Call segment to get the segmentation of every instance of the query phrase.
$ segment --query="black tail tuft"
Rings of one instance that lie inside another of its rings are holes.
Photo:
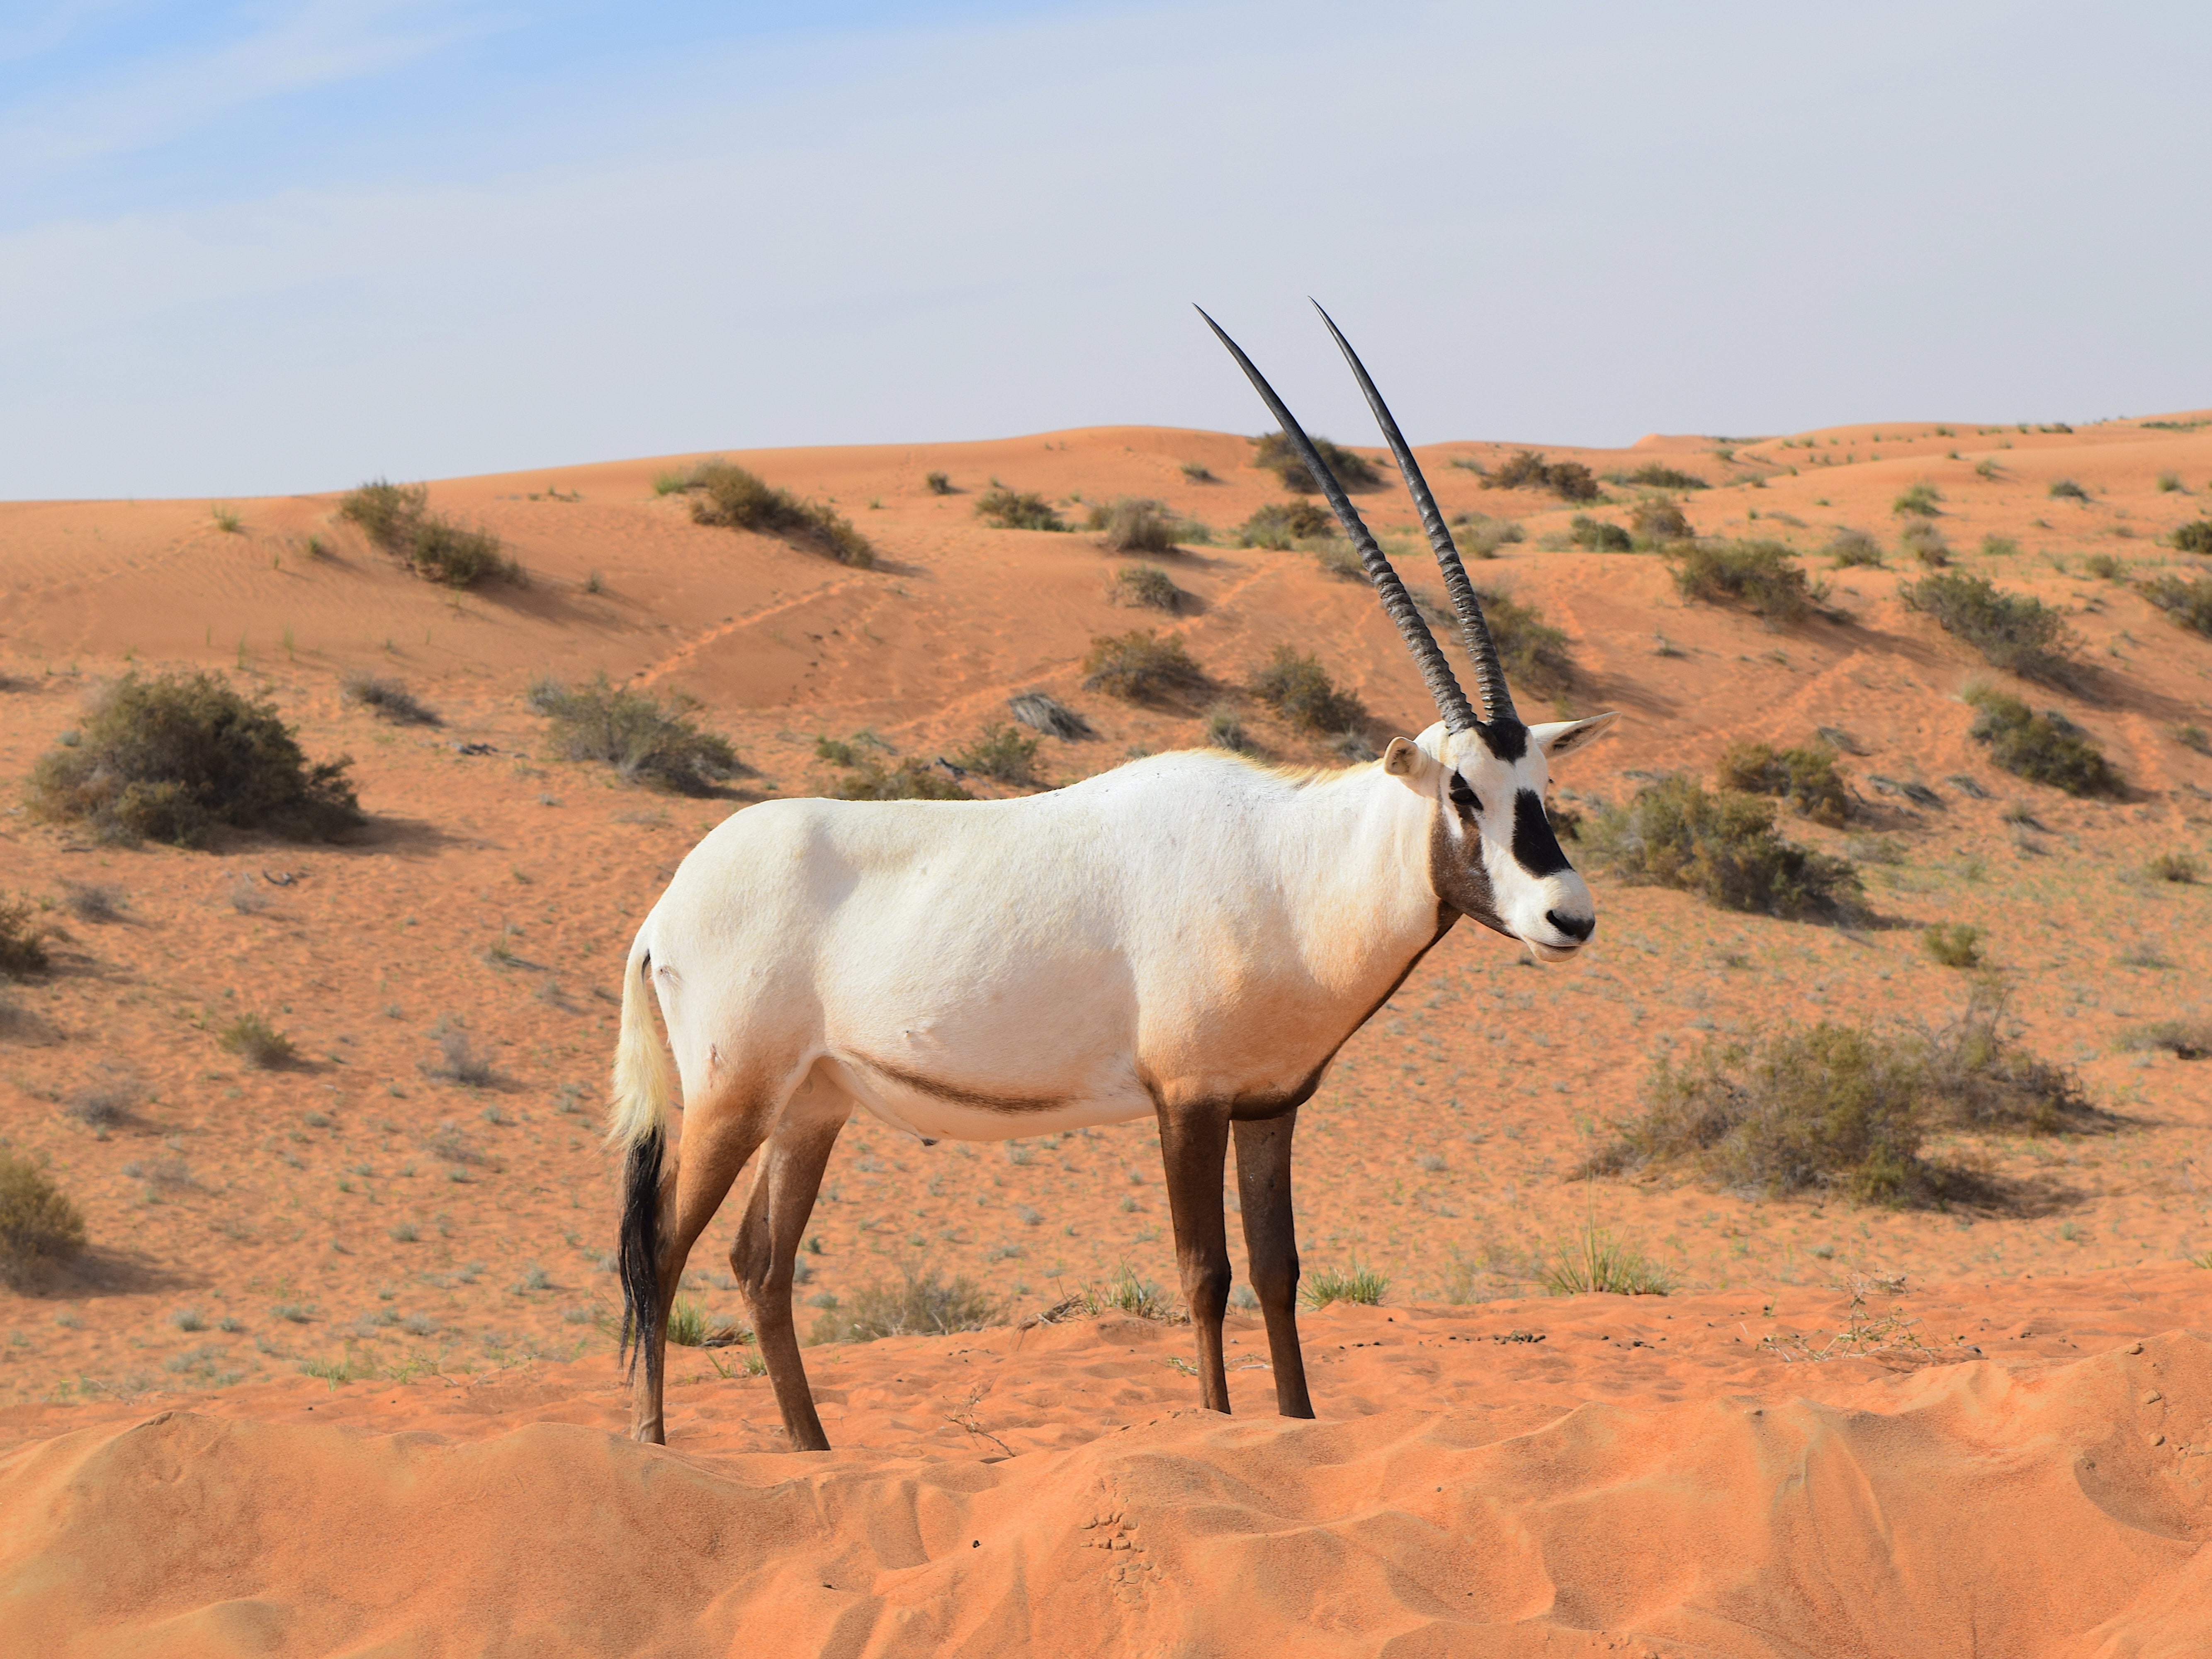
[[[634,1377],[638,1354],[645,1355],[649,1382],[658,1386],[662,1357],[651,1340],[661,1318],[658,1232],[664,1138],[658,1128],[634,1146],[628,1161],[618,1246],[619,1274],[624,1299],[622,1357]]]

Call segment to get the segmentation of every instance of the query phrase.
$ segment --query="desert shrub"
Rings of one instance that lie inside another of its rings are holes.
[[[1539,1279],[1547,1294],[1555,1296],[1600,1293],[1666,1296],[1674,1288],[1674,1275],[1631,1244],[1615,1238],[1609,1231],[1589,1222],[1570,1240],[1559,1246],[1543,1267]]]
[[[1483,559],[1495,558],[1501,546],[1526,541],[1526,529],[1516,521],[1475,514],[1462,514],[1451,521],[1461,532],[1456,542],[1468,556]]]
[[[1033,690],[1010,697],[1008,706],[1016,721],[1064,740],[1075,740],[1092,736],[1092,727],[1079,713],[1044,693]]]
[[[1716,781],[1721,788],[1786,799],[1800,815],[1831,827],[1840,827],[1850,813],[1850,794],[1842,776],[1836,770],[1837,752],[1824,744],[1778,751],[1767,744],[1747,742],[1735,744],[1723,753],[1716,767]]]
[[[1240,712],[1231,703],[1218,703],[1206,710],[1203,739],[1207,745],[1240,753],[1249,753],[1256,747],[1243,722]]]
[[[849,521],[828,504],[807,501],[782,489],[772,486],[748,470],[717,459],[699,462],[683,480],[679,488],[690,497],[691,517],[698,524],[748,531],[811,544],[840,563],[860,568],[872,568],[877,559],[872,544]]]
[[[431,726],[441,725],[440,715],[424,705],[396,680],[357,672],[346,674],[341,684],[341,697],[346,703],[367,708],[375,714],[395,723]]]
[[[2172,545],[2178,550],[2198,555],[2212,555],[2212,517],[2185,524],[2176,528],[2170,537]]]
[[[1838,532],[1824,550],[1832,565],[1838,568],[1861,567],[1881,568],[1883,563],[1883,555],[1880,545],[1873,537],[1856,529],[1846,528]]]
[[[1928,1036],[1909,1037],[1902,1044],[1923,1067],[1925,1107],[1931,1122],[1971,1131],[2002,1131],[2040,1134],[2111,1128],[2113,1121],[2092,1106],[2075,1073],[2018,1048],[2021,1028],[2009,1014],[2009,992],[1993,978],[1976,981],[1966,1006],[1954,1021]]]
[[[1856,921],[1865,913],[1860,879],[1850,862],[1791,843],[1775,834],[1771,805],[1732,789],[1709,793],[1694,779],[1678,774],[1640,787],[1626,805],[1606,805],[1583,826],[1580,839],[1599,862],[1630,881],[1694,891],[1721,908],[1796,919]]]
[[[528,706],[551,721],[548,738],[554,750],[565,759],[599,761],[612,765],[627,780],[694,795],[707,793],[714,784],[739,775],[744,769],[726,739],[700,729],[690,715],[701,706],[682,692],[672,693],[665,703],[644,691],[613,687],[603,672],[591,684],[572,689],[550,678],[535,682],[527,695]]]
[[[2179,474],[2171,471],[2159,472],[2155,480],[2155,488],[2160,493],[2173,493],[2181,491],[2185,487]]]
[[[1915,520],[1907,524],[1899,534],[1900,550],[1911,556],[1924,567],[1933,570],[1948,567],[1951,558],[1951,550],[1939,527],[1926,520]]]
[[[970,744],[954,757],[956,763],[965,769],[1012,785],[1034,786],[1041,781],[1036,770],[1036,758],[1040,738],[1024,736],[1013,725],[994,724],[987,726]]]
[[[1930,518],[1940,515],[1941,493],[1929,485],[1923,483],[1913,484],[1893,501],[1893,513],[1897,515]]]
[[[1126,568],[1119,572],[1115,585],[1115,595],[1120,602],[1173,613],[1179,611],[1186,594],[1177,587],[1167,572],[1156,566],[1140,564]]]
[[[1635,539],[1655,545],[1690,539],[1693,533],[1692,526],[1679,504],[1670,498],[1660,496],[1640,499],[1631,510],[1631,526]]]
[[[1091,508],[1087,527],[1100,533],[1102,544],[1114,551],[1166,553],[1174,550],[1182,521],[1163,502],[1153,499],[1123,496]]]
[[[942,471],[931,471],[925,476],[925,486],[928,493],[934,495],[943,495],[951,494],[953,487],[947,474]]]
[[[1300,494],[1316,493],[1319,487],[1285,434],[1278,430],[1251,440],[1255,448],[1251,465],[1275,473],[1285,487]],[[1317,435],[1310,441],[1340,484],[1348,493],[1379,488],[1381,478],[1374,466],[1364,458]]]
[[[2212,577],[2199,576],[2189,580],[2167,573],[2153,580],[2137,585],[2137,591],[2155,607],[2165,612],[2174,623],[2212,637]]]
[[[1526,488],[1544,489],[1571,502],[1596,501],[1603,497],[1597,480],[1586,465],[1577,462],[1549,463],[1540,453],[1524,449],[1515,453],[1483,478],[1484,488]]]
[[[2019,544],[2014,538],[1992,533],[1984,535],[1978,544],[1978,551],[1985,557],[2016,556],[2021,551]]]
[[[981,1330],[1000,1316],[999,1308],[975,1283],[962,1275],[945,1284],[936,1271],[908,1267],[898,1282],[876,1281],[852,1291],[836,1308],[826,1310],[817,1320],[809,1336],[813,1343],[870,1341],[890,1336],[946,1334]]]
[[[497,1072],[489,1054],[478,1049],[466,1030],[451,1015],[443,1017],[431,1028],[430,1036],[438,1047],[438,1059],[425,1067],[426,1074],[469,1088],[487,1088],[497,1080]],[[452,1129],[446,1151],[450,1162],[475,1161],[450,1150],[462,1142],[459,1129]]]
[[[837,781],[836,798],[857,801],[921,800],[969,800],[974,797],[946,775],[918,758],[910,757],[889,769],[875,760],[863,760],[857,769]]]
[[[49,965],[49,956],[45,945],[46,929],[35,921],[36,907],[26,895],[12,900],[0,899],[0,975],[20,978],[45,971]]]
[[[141,1091],[136,1081],[126,1074],[109,1072],[74,1092],[64,1108],[64,1115],[92,1129],[110,1128],[129,1119],[141,1099]]]
[[[123,842],[149,839],[187,847],[204,846],[219,828],[262,830],[295,839],[329,839],[366,821],[346,775],[350,757],[311,766],[272,705],[241,696],[220,675],[202,672],[144,680],[132,673],[107,690],[80,730],[78,743],[42,757],[33,769],[30,795],[38,810],[49,818],[85,821],[105,838]]]
[[[1683,544],[1667,550],[1676,589],[1683,597],[1715,604],[1735,604],[1778,624],[1796,623],[1808,616],[1825,595],[1792,561],[1790,549],[1777,541],[1711,541]]]
[[[1899,586],[1899,594],[1908,607],[1931,617],[1942,628],[1975,647],[1990,663],[2027,678],[2063,685],[2073,677],[2072,636],[2061,615],[2032,596],[1998,590],[1986,577],[1962,573],[1938,573]]]
[[[1709,483],[1699,477],[1653,462],[1626,475],[1620,482],[1662,490],[1691,490],[1710,488]]]
[[[63,903],[76,918],[89,923],[102,924],[121,921],[125,903],[125,896],[118,888],[101,884],[82,883],[65,879],[61,884],[64,894]]]
[[[1032,492],[1018,492],[1003,487],[992,489],[977,500],[975,515],[994,527],[1038,531],[1065,532],[1068,526],[1043,495]]]
[[[1255,510],[1239,529],[1240,544],[1285,550],[1308,538],[1335,535],[1338,527],[1334,514],[1316,503],[1301,501],[1267,503]]]
[[[1322,1269],[1303,1274],[1299,1289],[1301,1300],[1310,1309],[1318,1310],[1339,1302],[1369,1306],[1381,1305],[1389,1282],[1386,1276],[1355,1261],[1344,1270]]]
[[[1504,592],[1477,589],[1477,597],[1502,665],[1510,681],[1540,695],[1553,695],[1568,690],[1573,683],[1576,669],[1566,633],[1544,623],[1540,609],[1520,603]]]
[[[2192,884],[2199,881],[2203,868],[2195,858],[2186,854],[2168,852],[2154,857],[2146,866],[2147,872],[2153,879],[2180,884]]]
[[[1254,677],[1252,690],[1296,726],[1312,732],[1332,732],[1354,728],[1368,717],[1363,703],[1355,695],[1336,687],[1315,656],[1300,653],[1287,644],[1277,647],[1269,663]]]
[[[1990,687],[1978,686],[1968,689],[1964,699],[1978,711],[1969,735],[1989,746],[1992,762],[2005,771],[2079,795],[2121,795],[2125,784],[2092,738],[2058,710],[2034,714],[2022,700]]]
[[[2136,1051],[2162,1049],[2185,1060],[2194,1060],[2212,1054],[2212,1022],[2200,1018],[2161,1020],[2129,1031],[2120,1038],[2121,1048]]]
[[[82,1214],[42,1167],[27,1158],[0,1148],[0,1276],[18,1289],[36,1288],[53,1268],[67,1264],[82,1252],[87,1239]]]
[[[2048,494],[2051,498],[2069,499],[2086,503],[2090,500],[2088,493],[2077,483],[2070,479],[2063,479],[2053,482],[2049,487]]]
[[[1936,923],[1923,930],[1922,943],[1928,955],[1943,966],[1969,969],[1979,966],[1983,959],[1979,931],[1971,925],[1961,923]]]
[[[295,1047],[289,1039],[258,1014],[248,1012],[237,1016],[217,1033],[218,1045],[226,1051],[238,1055],[248,1064],[260,1069],[281,1069],[295,1057]]]
[[[375,545],[404,560],[418,574],[454,587],[470,587],[492,577],[519,583],[524,577],[519,562],[504,556],[498,538],[488,532],[466,528],[427,509],[427,486],[401,486],[378,479],[343,495],[338,515],[356,524]]]
[[[2115,555],[2102,552],[2090,554],[2083,561],[2083,568],[2087,574],[2105,580],[2118,580],[2124,575],[2128,567]]]
[[[1328,540],[1314,544],[1314,555],[1316,563],[1324,574],[1342,580],[1365,583],[1370,580],[1360,555],[1347,541]]]
[[[1083,665],[1085,687],[1133,701],[1158,697],[1173,690],[1192,689],[1204,684],[1206,676],[1178,636],[1158,637],[1150,629],[1139,629],[1122,635],[1095,637]]]
[[[2191,722],[2181,722],[2170,728],[2170,735],[2183,746],[2202,754],[2212,755],[2212,733],[2208,733],[2204,728]]]
[[[1629,532],[1616,525],[1579,514],[1574,516],[1570,524],[1570,540],[1577,546],[1600,551],[1629,551],[1634,544]]]

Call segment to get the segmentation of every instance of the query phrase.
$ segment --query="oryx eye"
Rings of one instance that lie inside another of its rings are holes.
[[[1481,809],[1480,803],[1463,777],[1455,773],[1451,777],[1449,792],[1449,798],[1455,807],[1464,813],[1479,814]]]

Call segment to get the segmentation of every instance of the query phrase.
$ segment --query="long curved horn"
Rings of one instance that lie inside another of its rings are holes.
[[[1479,722],[1448,661],[1405,587],[1337,480],[1298,422],[1249,359],[1202,307],[1194,307],[1242,368],[1304,461],[1360,555],[1362,563],[1388,614],[1399,629],[1448,728],[1455,732],[1469,732]]]
[[[1494,642],[1453,539],[1411,449],[1353,349],[1317,301],[1312,301],[1352,370],[1403,476],[1437,560],[1471,659],[1486,723],[1519,722]]]

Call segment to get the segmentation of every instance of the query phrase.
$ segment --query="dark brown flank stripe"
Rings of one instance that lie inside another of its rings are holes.
[[[851,1055],[869,1070],[930,1097],[981,1110],[1008,1114],[1023,1114],[1058,1109],[1073,1103],[1072,1097],[1024,1097],[988,1094],[901,1069],[867,1055]]]

